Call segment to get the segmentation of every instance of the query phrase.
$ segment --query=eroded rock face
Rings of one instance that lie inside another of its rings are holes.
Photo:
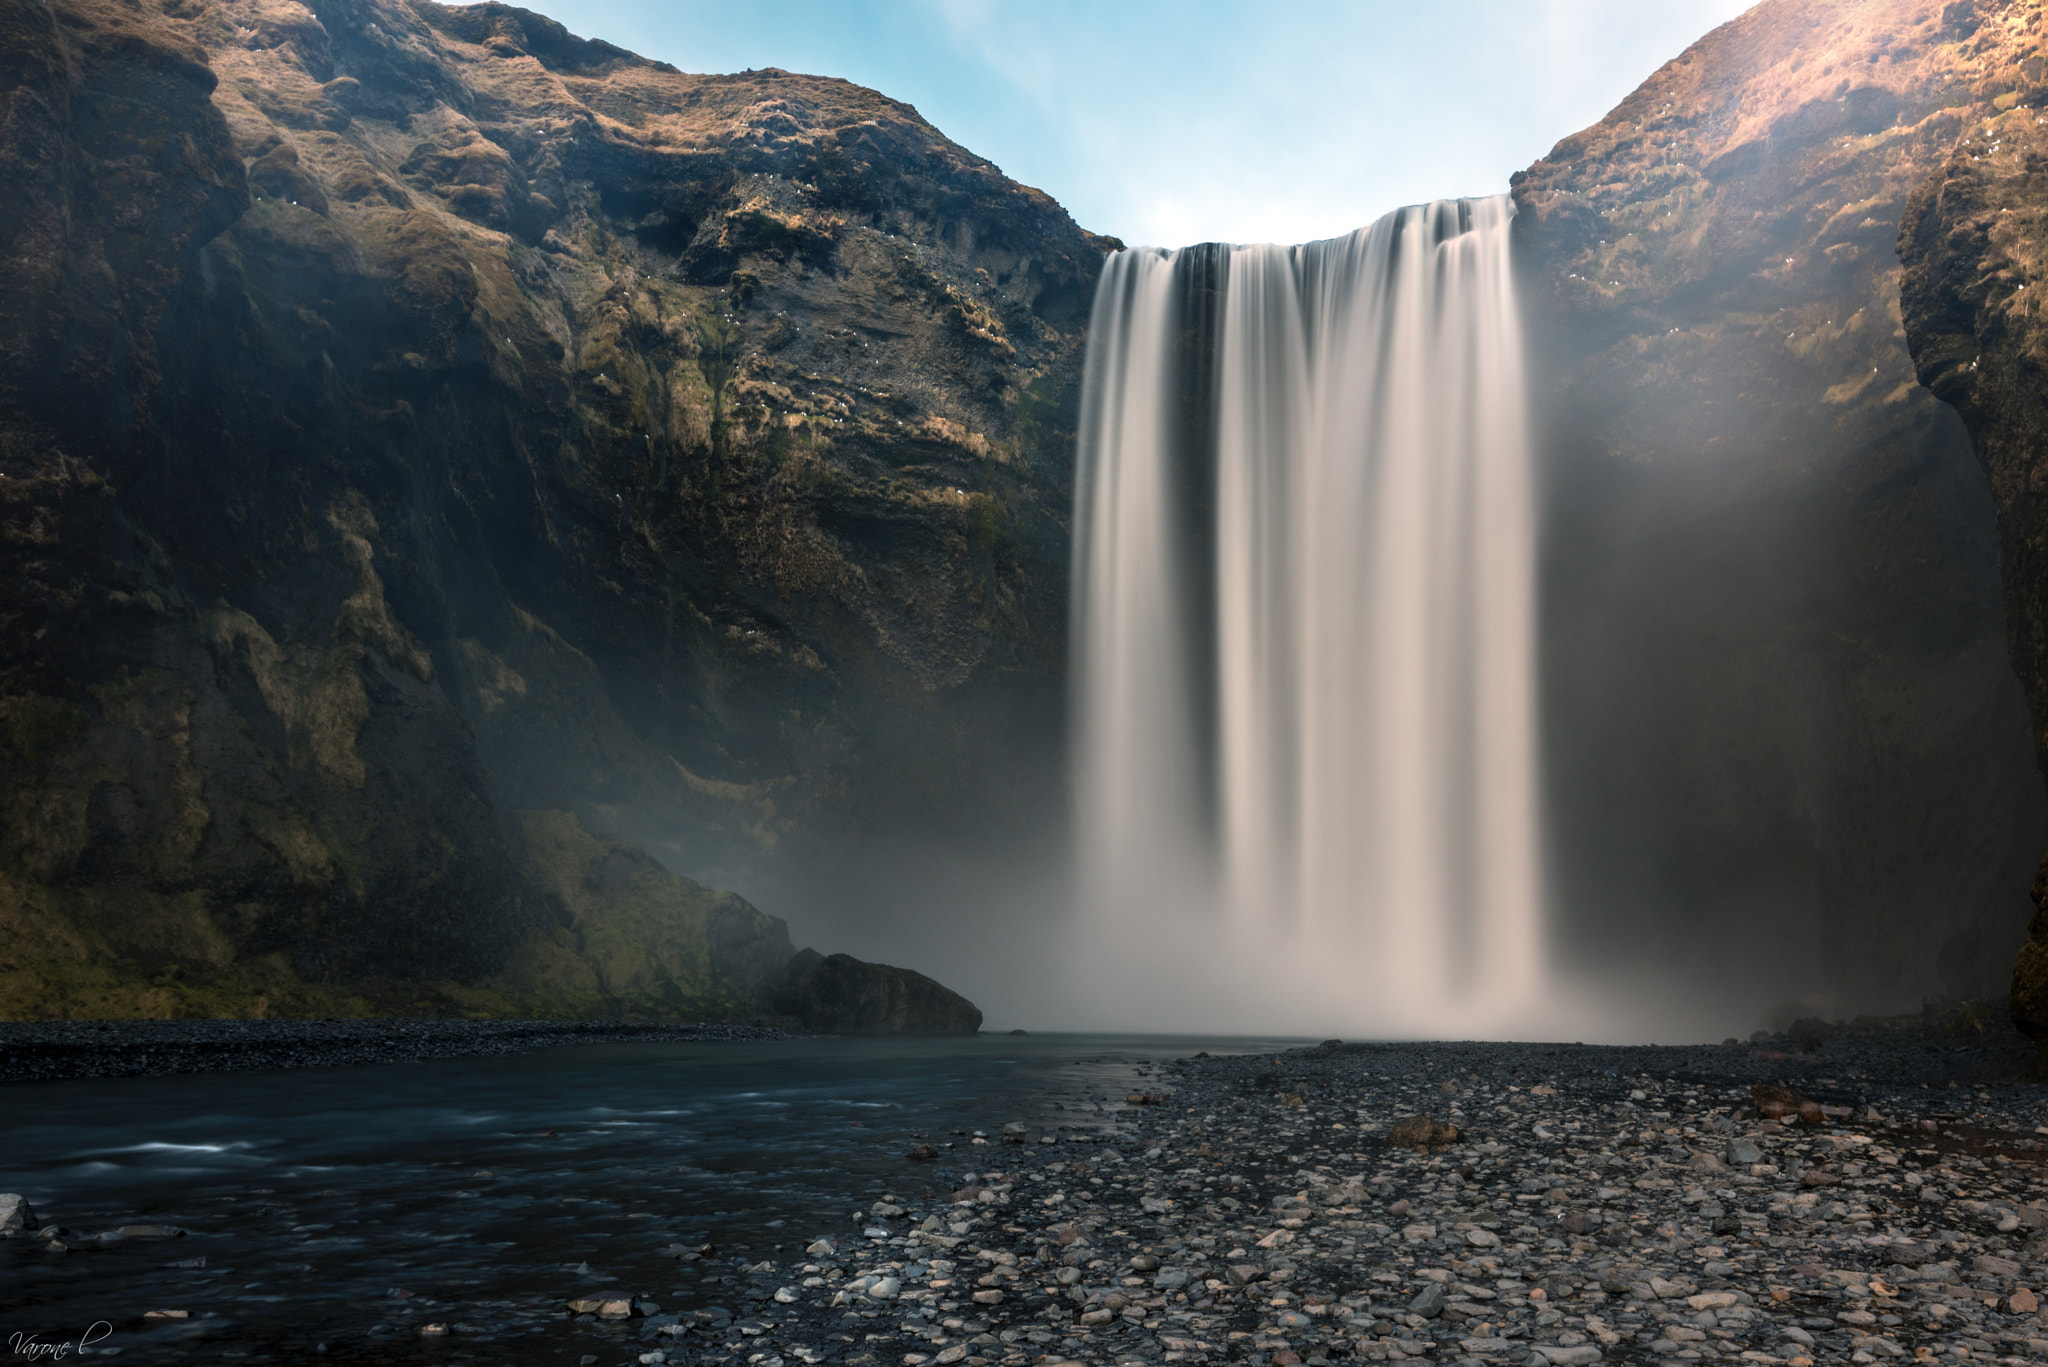
[[[799,1023],[803,1029],[837,1033],[921,1033],[972,1034],[979,1030],[983,1014],[970,1001],[919,973],[893,966],[863,962],[845,954],[822,955],[807,949],[792,957],[781,980],[770,987],[766,1000],[773,1010]]]
[[[332,985],[495,974],[546,920],[524,880],[517,809],[568,809],[715,883],[742,882],[771,848],[782,859],[907,827],[964,830],[1038,804],[1053,770],[990,763],[1057,722],[1064,626],[1065,526],[1080,338],[1104,243],[894,102],[848,83],[776,72],[688,76],[509,8],[385,0],[118,5],[64,0],[0,17],[0,502],[0,1012],[302,1009]]]
[[[1920,378],[1937,397],[1955,407],[1970,434],[1996,502],[2008,645],[2028,698],[2036,756],[2048,763],[2048,509],[2041,497],[2043,471],[2048,468],[2048,390],[2043,387],[2048,344],[2037,297],[2048,284],[2048,89],[2041,86],[2042,58],[2037,50],[2013,52],[2024,80],[2007,89],[1988,86],[1961,137],[1916,189],[1902,225],[1898,251],[1906,266],[1902,294],[1903,314]],[[2016,1023],[2039,1040],[2048,1041],[2048,913],[2037,910],[2012,975],[2012,1007]],[[2033,886],[2037,909],[2047,902],[2048,862],[2044,862]]]
[[[1962,136],[2039,87],[2039,9],[1919,0],[1773,0],[1699,41],[1596,126],[1568,139],[1516,181],[1520,239],[1553,491],[1546,528],[1546,681],[1562,905],[1584,941],[1624,957],[1688,953],[1704,975],[1840,1010],[1911,1005],[1928,993],[1997,994],[2026,921],[2025,893],[2048,823],[2005,646],[1991,502],[1962,423],[1918,381],[1900,318],[1895,238],[1910,195]]]

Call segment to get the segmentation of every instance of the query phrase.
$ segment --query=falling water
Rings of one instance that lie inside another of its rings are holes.
[[[1196,1026],[1447,1032],[1512,1029],[1545,990],[1534,698],[1534,525],[1520,337],[1508,266],[1511,205],[1505,196],[1403,209],[1348,237],[1313,244],[1122,251],[1109,260],[1095,300],[1083,413],[1076,541],[1077,793],[1088,918],[1083,970],[1107,1013]]]

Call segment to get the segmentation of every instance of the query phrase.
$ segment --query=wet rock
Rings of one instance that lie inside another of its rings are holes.
[[[780,980],[767,991],[767,1002],[773,1010],[796,1019],[807,1030],[857,1034],[900,1033],[973,1034],[980,1029],[982,1014],[971,1002],[926,976],[904,968],[863,962],[845,954],[823,956],[806,949],[791,959]]]
[[[29,1202],[19,1194],[0,1194],[0,1231],[35,1231],[39,1226],[39,1222]]]

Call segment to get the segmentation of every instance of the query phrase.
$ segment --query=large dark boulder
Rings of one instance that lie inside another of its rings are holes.
[[[792,958],[781,981],[769,992],[768,1005],[777,1013],[796,1019],[805,1029],[833,1033],[874,1034],[894,1033],[971,1034],[981,1029],[982,1013],[970,1001],[923,975],[907,969],[861,961],[845,954],[821,955],[807,948]]]
[[[845,81],[767,70],[731,76],[684,74],[500,4],[446,7],[422,0],[245,0],[232,14],[166,0],[53,0],[0,7],[0,707],[0,1015],[356,1011],[373,982],[489,981],[555,928],[533,886],[519,811],[562,811],[712,885],[859,915],[840,883],[803,871],[856,867],[851,851],[970,843],[1056,813],[1057,756],[1070,477],[1081,340],[1105,242],[898,103]],[[778,970],[715,925],[747,994]]]

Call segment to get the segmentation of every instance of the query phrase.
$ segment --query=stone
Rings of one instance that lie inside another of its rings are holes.
[[[1028,1127],[1019,1122],[1011,1122],[1005,1124],[1002,1129],[1002,1137],[1005,1143],[1024,1143],[1028,1135]]]
[[[982,1014],[970,1001],[926,976],[904,968],[864,962],[845,954],[822,956],[807,948],[793,956],[777,981],[765,989],[765,1000],[773,1010],[796,1019],[804,1029],[856,1034],[903,1033],[974,1034],[980,1029]]]
[[[2039,1310],[2039,1300],[2032,1291],[2023,1288],[2011,1294],[2007,1301],[2007,1307],[2010,1313],[2018,1315],[2033,1315]]]
[[[1813,1105],[1808,1099],[1789,1089],[1777,1084],[1759,1082],[1751,1086],[1750,1095],[1759,1115],[1766,1119],[1780,1119],[1800,1116],[1806,1108]]]
[[[1430,1282],[1416,1295],[1411,1300],[1408,1308],[1409,1313],[1426,1318],[1436,1318],[1442,1314],[1446,1301],[1446,1290],[1442,1283]]]
[[[1405,1117],[1394,1124],[1384,1138],[1388,1147],[1412,1148],[1426,1152],[1440,1151],[1460,1140],[1461,1132],[1455,1124],[1437,1121],[1426,1115]]]
[[[144,1239],[148,1240],[169,1239],[183,1237],[185,1232],[181,1228],[150,1224],[133,1224],[120,1226],[116,1232],[124,1239]]]
[[[1728,1164],[1740,1167],[1745,1167],[1763,1162],[1762,1148],[1753,1141],[1745,1138],[1730,1139],[1726,1146],[1725,1159]]]
[[[32,1231],[39,1228],[39,1222],[29,1202],[20,1194],[0,1194],[0,1231]]]
[[[989,1289],[975,1291],[972,1296],[973,1302],[978,1305],[991,1306],[1001,1304],[1004,1299],[1004,1293],[998,1289]]]
[[[908,1150],[905,1156],[912,1161],[927,1162],[936,1160],[939,1155],[937,1150],[931,1145],[927,1143],[918,1143]]]
[[[1551,1367],[1577,1367],[1600,1362],[1604,1359],[1601,1349],[1593,1344],[1568,1345],[1535,1345],[1534,1352]]]
[[[1490,1231],[1483,1228],[1474,1227],[1463,1231],[1463,1237],[1466,1244],[1476,1248],[1494,1248],[1500,1245],[1500,1238]]]

